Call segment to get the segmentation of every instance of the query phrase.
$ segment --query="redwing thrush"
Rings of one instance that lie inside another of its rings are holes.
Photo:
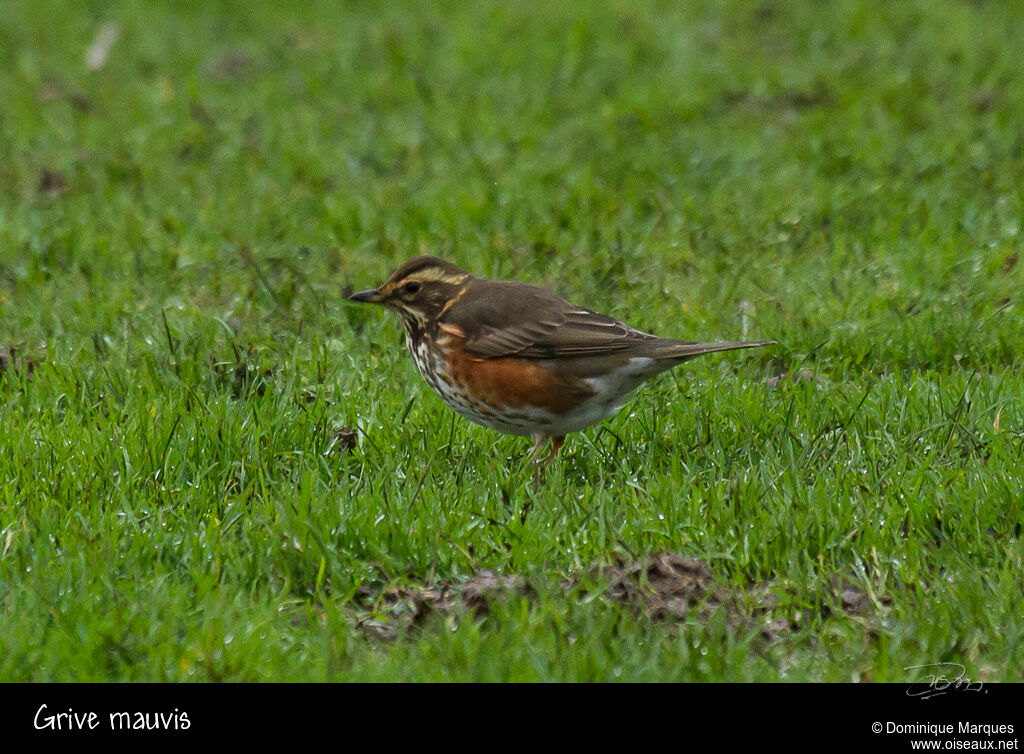
[[[481,280],[448,261],[420,255],[400,266],[380,287],[351,295],[349,300],[383,305],[398,313],[410,351],[421,374],[443,401],[461,416],[496,431],[534,437],[533,456],[551,439],[553,446],[545,465],[558,453],[567,433],[579,430],[615,414],[633,390],[650,377],[702,354],[771,344],[775,341],[698,343],[658,337],[637,330],[611,318],[574,305],[548,291],[522,282]]]

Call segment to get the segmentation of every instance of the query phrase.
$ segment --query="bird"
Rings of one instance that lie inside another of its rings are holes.
[[[444,259],[423,254],[410,259],[393,271],[380,286],[349,295],[349,301],[380,305],[397,313],[410,352],[422,377],[449,407],[466,419],[502,433],[533,437],[534,443],[528,458],[537,462],[533,479],[536,490],[541,471],[556,457],[567,436],[614,415],[637,387],[653,376],[703,354],[773,345],[773,340],[749,341],[697,342],[658,337],[568,301],[543,288],[522,282],[483,279]],[[541,465],[538,454],[550,440],[550,454]]]

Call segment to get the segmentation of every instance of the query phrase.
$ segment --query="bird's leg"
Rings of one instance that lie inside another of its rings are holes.
[[[537,433],[533,435],[534,440],[534,444],[528,457],[528,461],[533,462],[535,467],[532,482],[533,491],[536,492],[539,486],[540,478],[540,474],[542,466],[538,459],[539,453],[550,437],[543,433]]]
[[[536,459],[540,451],[549,438],[545,433],[536,433],[532,435],[535,444],[532,447],[530,452],[527,457],[528,462],[532,461]]]
[[[543,464],[545,468],[555,457],[564,443],[566,437],[564,436],[555,436],[550,439],[552,441],[550,454]]]
[[[543,469],[556,457],[565,440],[565,436],[551,436],[540,434],[535,435],[535,443],[531,457],[536,457],[540,449],[549,438],[551,439],[551,449],[549,454],[543,463],[536,462],[533,478],[533,491],[536,492],[539,486]]]

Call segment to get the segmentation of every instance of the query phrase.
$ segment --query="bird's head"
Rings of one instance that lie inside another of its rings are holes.
[[[394,310],[400,317],[404,325],[422,329],[431,321],[438,319],[449,304],[455,300],[473,276],[468,272],[449,262],[433,256],[418,256],[406,262],[390,274],[386,281],[376,288],[349,295],[351,301],[379,304]]]

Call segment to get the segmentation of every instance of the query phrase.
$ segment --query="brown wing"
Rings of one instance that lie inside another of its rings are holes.
[[[547,291],[524,283],[478,280],[473,283],[442,320],[457,325],[466,333],[465,350],[472,355],[489,358],[514,354],[526,358],[586,357],[635,350],[663,339],[643,333],[611,318],[574,305]]]

